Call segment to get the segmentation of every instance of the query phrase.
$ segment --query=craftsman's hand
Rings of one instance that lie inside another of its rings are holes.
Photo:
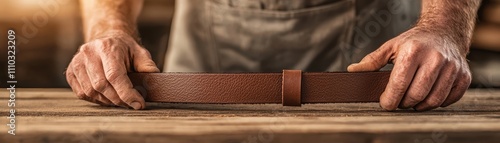
[[[456,102],[463,96],[471,81],[471,74],[465,57],[468,52],[474,26],[476,13],[480,3],[480,0],[466,0],[462,1],[450,0],[422,0],[422,5],[421,16],[415,27],[387,42],[377,50],[371,53],[362,59],[360,63],[355,64],[348,66],[348,71],[353,72],[374,71],[378,70],[391,61],[394,65],[387,87],[380,97],[380,104],[382,108],[391,111],[400,108],[413,108],[420,111],[425,110],[430,110],[439,107],[444,107],[452,104]]]
[[[348,67],[348,72],[376,71],[383,67],[388,63],[392,62],[394,65],[388,85],[380,98],[380,104],[382,108],[391,111],[400,108],[413,108],[420,111],[433,109],[439,107],[444,107],[456,102],[463,96],[471,81],[471,74],[464,54],[460,52],[459,46],[463,46],[444,36],[426,28],[417,26],[410,30],[387,42],[377,50],[364,57],[359,63],[353,64]]]
[[[145,101],[138,91],[134,89],[132,84],[126,73],[129,72],[159,72],[159,70],[151,59],[149,52],[145,49],[137,44],[133,38],[125,34],[117,32],[93,40],[81,46],[78,52],[73,58],[66,72],[66,78],[71,87],[78,97],[85,100],[103,105],[114,106],[131,107],[135,109],[145,109]]]

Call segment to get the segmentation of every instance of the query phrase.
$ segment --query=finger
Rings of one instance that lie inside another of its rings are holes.
[[[447,66],[442,70],[440,74],[428,96],[421,102],[417,104],[414,108],[415,110],[420,111],[424,111],[434,109],[440,106],[446,99],[450,93],[450,91],[456,78],[457,72],[456,66]]]
[[[458,76],[455,81],[455,85],[453,86],[449,95],[446,99],[441,106],[442,107],[446,107],[458,101],[462,98],[469,86],[471,82],[471,76],[469,72],[465,73],[460,75],[462,76]]]
[[[141,47],[138,47],[138,49],[135,53],[133,57],[133,63],[135,71],[136,72],[160,72],[160,71],[152,59],[150,53],[145,49]]]
[[[81,90],[81,86],[80,85],[76,79],[76,77],[72,72],[68,72],[68,69],[66,74],[67,80],[73,90],[73,91],[79,99],[94,103],[96,103],[104,106],[108,106],[111,104],[107,104],[99,101],[95,99],[89,97],[85,95],[85,93]]]
[[[402,98],[406,92],[414,76],[420,62],[418,59],[418,55],[411,50],[411,48],[404,48],[409,50],[402,51],[394,61],[394,67],[391,73],[388,84],[385,90],[382,94],[380,98],[380,106],[384,109],[390,111],[396,110]],[[405,46],[413,46],[409,44],[404,45]]]
[[[78,98],[84,100],[88,99],[85,94],[81,89],[81,87],[72,71],[72,69],[73,68],[69,67],[66,72],[66,79],[72,89],[72,90],[76,95]]]
[[[106,106],[114,106],[115,104],[108,99],[103,95],[95,90],[94,91],[93,89],[91,94],[86,94],[86,96],[90,98],[91,99],[93,100],[91,102]],[[90,87],[92,87],[91,84]],[[90,85],[85,85],[88,86]]]
[[[82,62],[74,60],[71,65],[72,72],[75,76],[76,81],[77,81],[81,88],[80,87],[81,91],[86,95],[84,96],[90,97],[98,93],[94,91],[93,90],[89,83],[88,77],[85,70],[85,67]],[[78,55],[75,55],[74,59],[82,59],[82,58],[81,54],[76,54]]]
[[[95,90],[93,88],[88,75],[86,69],[85,65],[76,63],[77,64],[72,64],[76,66],[72,68],[78,82],[81,86],[81,88],[87,97],[93,99],[92,102],[100,104],[99,103],[106,105],[112,105],[112,102],[106,98],[101,94]],[[95,101],[99,101],[100,102],[95,102]]]
[[[389,61],[393,53],[392,50],[392,46],[391,42],[386,42],[385,44],[380,47],[380,48],[364,57],[359,63],[352,64],[348,66],[347,70],[349,71],[347,72],[356,72],[373,71],[377,71],[386,65]]]
[[[442,64],[444,59],[440,56],[435,56],[435,58],[431,61],[424,64],[419,65],[419,68],[418,68],[414,78],[409,87],[400,104],[399,103],[399,108],[403,108],[404,109],[413,107],[425,99],[430,92],[440,72],[442,72],[443,64]],[[445,71],[443,72],[447,72],[449,71]]]
[[[90,82],[92,83],[91,86],[98,92],[106,98],[114,105],[125,107],[127,107],[127,104],[122,101],[113,87],[108,81],[104,73],[102,62],[103,62],[98,55],[95,55],[95,52],[83,52],[87,58],[86,57],[85,63]]]
[[[106,78],[115,89],[117,93],[121,100],[131,107],[135,109],[143,109],[145,106],[145,102],[143,98],[138,91],[134,89],[132,84],[130,80],[127,75],[127,69],[124,62],[126,59],[121,55],[114,54],[108,55],[105,53],[101,53],[101,57],[103,61],[103,67]]]

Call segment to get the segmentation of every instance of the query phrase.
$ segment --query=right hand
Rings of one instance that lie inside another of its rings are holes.
[[[138,91],[134,89],[132,84],[126,72],[160,72],[152,60],[149,52],[138,44],[131,36],[123,33],[113,33],[93,40],[81,46],[69,65],[66,74],[66,79],[78,98],[91,102],[106,106],[112,106],[131,107],[136,110],[145,108],[145,101]]]

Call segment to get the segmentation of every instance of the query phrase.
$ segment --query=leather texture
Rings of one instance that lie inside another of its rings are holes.
[[[380,96],[384,90],[389,80],[390,71],[376,72],[347,73],[343,72],[299,72],[301,76],[297,77],[296,72],[284,70],[285,75],[282,73],[129,73],[129,76],[134,86],[144,97],[147,102],[193,103],[226,104],[252,104],[275,103],[286,105],[296,105],[298,101],[285,101],[285,99],[298,100],[300,104],[311,103],[340,103],[363,102],[378,102]],[[297,92],[300,92],[299,96],[300,100],[296,99]],[[298,84],[300,84],[300,89],[296,89]],[[290,91],[282,91],[282,89],[288,90]]]
[[[283,106],[301,106],[301,77],[302,73],[301,70],[283,70],[282,83],[282,102]]]

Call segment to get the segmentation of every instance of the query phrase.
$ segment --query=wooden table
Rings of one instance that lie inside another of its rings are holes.
[[[191,104],[147,103],[148,110],[135,111],[127,109],[108,107],[102,107],[77,99],[69,89],[17,89],[16,104],[16,137],[7,133],[9,110],[7,105],[8,95],[6,89],[0,92],[2,102],[0,124],[0,143],[14,143],[39,142],[62,143],[76,142],[81,143],[142,142],[167,142],[171,143],[200,142],[257,143],[280,142],[286,143],[295,142],[346,142],[373,143],[392,142],[397,143],[408,142],[413,143],[490,142],[500,143],[500,90],[494,89],[469,90],[461,101],[449,107],[426,112],[416,112],[412,110],[399,110],[395,112],[387,112],[382,110],[377,103],[325,104],[308,104],[301,107],[284,107],[278,104],[240,105]]]

